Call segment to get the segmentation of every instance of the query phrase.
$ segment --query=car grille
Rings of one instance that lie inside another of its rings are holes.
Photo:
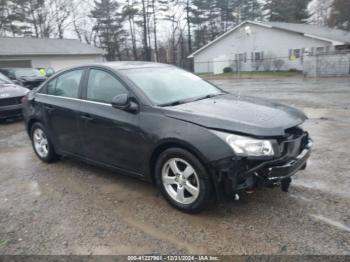
[[[304,149],[308,142],[308,133],[297,127],[286,130],[286,138],[281,141],[280,140],[281,151],[283,155],[287,154],[291,157],[294,157],[300,154],[300,152]]]
[[[21,104],[21,98],[23,97],[15,97],[11,98],[6,98],[0,99],[0,106],[7,106]]]

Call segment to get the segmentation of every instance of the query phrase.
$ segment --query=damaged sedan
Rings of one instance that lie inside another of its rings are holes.
[[[15,84],[9,79],[7,77],[0,73],[0,120],[4,120],[13,118],[22,117],[22,106],[21,99],[30,91],[26,88],[22,87]]]
[[[62,156],[72,157],[125,174],[149,181],[157,185],[167,201],[176,208],[186,212],[198,212],[205,208],[214,196],[222,200],[225,196],[238,199],[241,193],[262,186],[281,186],[282,190],[287,192],[293,176],[300,170],[305,169],[311,152],[312,141],[308,134],[301,126],[306,119],[305,114],[299,110],[277,103],[262,99],[240,96],[228,93],[194,75],[173,66],[155,63],[137,62],[116,62],[82,66],[64,70],[52,77],[39,88],[29,93],[24,101],[24,113],[27,130],[32,142],[34,151],[40,159],[46,162],[52,162]]]

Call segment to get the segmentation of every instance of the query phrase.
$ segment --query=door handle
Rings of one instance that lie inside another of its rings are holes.
[[[91,115],[85,114],[80,116],[83,120],[88,121],[92,121],[93,119],[93,117],[89,116]]]

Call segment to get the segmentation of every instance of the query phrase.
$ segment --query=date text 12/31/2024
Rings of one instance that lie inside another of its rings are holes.
[[[220,261],[219,257],[213,256],[202,255],[194,256],[189,256],[177,255],[179,256],[173,255],[164,255],[166,256],[160,255],[152,255],[150,256],[128,256],[128,261]]]

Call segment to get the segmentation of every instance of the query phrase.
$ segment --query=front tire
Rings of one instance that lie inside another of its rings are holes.
[[[165,151],[160,155],[156,164],[156,182],[162,194],[169,203],[176,208],[184,212],[191,213],[197,213],[203,210],[209,204],[212,193],[212,186],[209,175],[201,162],[192,153],[180,148],[172,148]]]
[[[50,139],[48,136],[46,131],[44,127],[41,123],[37,122],[31,127],[31,133],[30,131],[31,136],[32,144],[34,151],[39,158],[39,159],[43,161],[43,162],[50,163],[56,160],[57,160],[58,157],[54,150],[54,148]]]

